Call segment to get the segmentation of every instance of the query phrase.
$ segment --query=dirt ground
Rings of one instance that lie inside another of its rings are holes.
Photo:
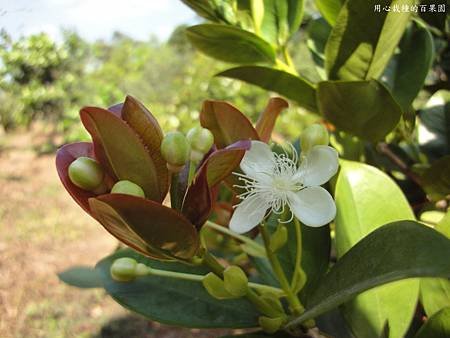
[[[210,338],[221,336],[217,331],[201,331],[173,328],[149,322],[139,317],[132,315],[118,305],[101,290],[82,290],[64,285],[57,278],[57,273],[73,265],[94,265],[98,260],[111,252],[117,243],[104,229],[83,212],[81,208],[73,202],[60,183],[54,165],[54,153],[40,154],[35,150],[48,142],[48,134],[40,128],[33,128],[33,131],[21,132],[0,136],[0,338],[25,337],[29,338],[40,337],[126,337],[185,338],[193,337]]]

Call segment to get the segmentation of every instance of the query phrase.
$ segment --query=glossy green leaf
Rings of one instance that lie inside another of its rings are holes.
[[[298,30],[303,16],[304,0],[264,0],[264,14],[262,19],[261,34],[266,40],[276,45],[284,45],[288,38]]]
[[[241,80],[248,83],[256,85],[267,90],[274,91],[287,98],[295,101],[301,106],[313,112],[317,112],[318,111],[316,103],[316,92],[314,86],[304,79],[286,72],[279,70],[261,66],[245,66],[229,69],[218,74],[217,75]]]
[[[432,278],[422,278],[420,282],[420,300],[425,312],[429,317],[445,307],[450,307],[450,280],[441,278],[440,279]],[[450,209],[440,222],[435,227],[435,229],[448,238],[450,238]]]
[[[339,14],[326,46],[326,59],[325,64],[329,79],[336,80],[365,80],[376,79],[382,74],[402,36],[412,12],[400,12],[388,11],[374,12],[375,6],[390,6],[413,5],[416,0],[348,0],[344,4]]]
[[[388,86],[391,90],[391,92],[397,103],[401,106],[403,111],[407,111],[422,87],[434,59],[434,45],[432,36],[425,26],[419,23],[415,22],[406,30],[399,46],[399,53],[395,55],[390,62],[388,68],[392,68],[387,75],[386,71],[382,79]]]
[[[207,55],[222,61],[237,63],[242,63],[265,62],[273,63],[276,57],[275,52],[270,44],[253,33],[246,31],[236,27],[216,24],[202,24],[187,28],[186,33],[188,38],[195,47]]]
[[[423,109],[419,113],[420,123],[419,121],[418,135],[418,139],[420,147],[431,159],[436,159],[442,156],[450,154],[450,91],[446,90],[439,90],[430,98]]]
[[[214,22],[218,22],[220,21],[215,12],[215,9],[212,2],[208,0],[181,0],[183,3],[192,9],[200,16],[206,19]]]
[[[125,122],[115,115],[108,111],[100,108],[92,107],[85,107],[80,112],[80,116],[84,125],[92,137],[97,158],[110,175],[120,180],[128,180],[140,186],[144,191],[147,198],[157,201],[161,201],[161,195],[159,181],[155,165],[146,148],[138,136]]]
[[[315,0],[315,3],[319,11],[331,26],[334,26],[340,11],[343,5],[344,1],[345,0]]]
[[[335,187],[335,198],[338,212],[335,220],[336,230],[336,248],[338,259],[369,233],[387,223],[408,219],[415,220],[414,215],[405,196],[393,180],[377,168],[357,162],[341,161],[341,167]],[[379,337],[383,331],[387,322],[392,337],[401,337],[406,331],[413,316],[416,306],[419,289],[419,280],[410,280],[391,284],[371,290],[360,295],[343,306],[344,314],[356,337]],[[374,250],[374,256],[379,254]]]
[[[246,299],[228,300],[219,301],[210,296],[199,282],[153,276],[140,277],[131,282],[115,282],[110,275],[110,267],[113,261],[120,257],[130,257],[153,268],[172,271],[202,275],[208,272],[204,268],[175,263],[162,262],[146,258],[130,250],[122,250],[98,262],[96,269],[99,271],[105,289],[116,301],[126,308],[138,313],[151,320],[170,325],[197,328],[234,328],[257,327],[258,312]]]
[[[158,201],[163,201],[169,189],[169,174],[166,163],[161,154],[160,148],[163,137],[163,132],[159,124],[156,119],[146,107],[140,102],[131,96],[127,96],[121,111],[121,115],[123,119],[139,136],[142,142],[145,146],[154,164],[155,171],[158,178],[160,199]]]
[[[427,194],[432,200],[436,200],[443,199],[450,194],[450,155],[443,157],[433,163],[423,174],[422,178],[423,186]]]
[[[214,142],[218,148],[223,148],[236,142],[243,140],[258,140],[259,137],[250,120],[240,111],[229,103],[223,101],[205,100],[200,113],[200,122],[203,127],[208,129],[214,134]]]
[[[72,286],[80,288],[98,288],[103,286],[99,275],[97,270],[87,266],[75,266],[58,273],[59,279],[65,283]]]
[[[163,256],[182,259],[188,259],[195,255],[198,249],[199,243],[198,234],[194,226],[181,214],[171,209],[153,201],[130,195],[116,194],[109,194],[90,199],[89,203],[93,212],[105,228],[110,231],[112,227],[116,228],[136,236],[144,243],[144,253],[140,246],[139,251],[152,257]],[[113,234],[128,245],[122,238],[117,236],[117,234]]]
[[[375,80],[368,81],[325,81],[318,84],[317,96],[319,108],[323,115],[338,128],[344,131],[364,139],[375,142],[384,139],[385,136],[395,128],[399,121],[402,113],[401,109],[384,86]]]
[[[269,141],[277,119],[282,110],[286,109],[289,106],[287,101],[279,97],[275,97],[270,99],[264,111],[260,115],[255,127],[261,141],[265,142]]]
[[[324,277],[306,304],[306,311],[300,316],[286,325],[289,327],[318,316],[350,300],[360,293],[371,288],[387,283],[413,277],[450,277],[450,240],[434,230],[414,221],[397,221],[381,227],[366,236],[344,255],[330,270]],[[400,303],[399,299],[394,297]]]
[[[450,335],[450,306],[441,310],[428,319],[415,336],[415,338],[448,338]]]

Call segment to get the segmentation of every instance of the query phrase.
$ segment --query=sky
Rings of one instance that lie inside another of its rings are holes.
[[[167,39],[176,26],[183,23],[192,24],[196,22],[195,13],[178,0],[0,0],[0,27],[4,29],[15,38],[44,31],[57,40],[61,39],[60,28],[74,29],[84,38],[90,41],[98,39],[109,39],[114,31],[119,31],[139,40],[147,40],[151,35],[155,35],[161,40]]]

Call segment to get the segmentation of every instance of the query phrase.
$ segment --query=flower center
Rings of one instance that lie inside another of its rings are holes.
[[[291,191],[296,191],[299,189],[298,188],[295,183],[294,184],[292,180],[290,177],[286,177],[282,176],[284,177],[274,177],[272,182],[273,186],[274,189],[277,190],[282,193],[284,192]]]

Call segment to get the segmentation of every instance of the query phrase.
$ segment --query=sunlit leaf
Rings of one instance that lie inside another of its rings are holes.
[[[395,128],[399,121],[402,111],[389,92],[383,85],[373,79],[369,81],[324,81],[319,83],[317,92],[319,108],[326,118],[328,119],[341,130],[370,141],[380,141],[390,132]]]
[[[273,91],[290,99],[295,101],[301,106],[313,112],[317,112],[318,110],[316,103],[316,91],[313,85],[304,79],[284,71],[262,66],[243,66],[230,69],[217,74],[217,76],[222,76],[241,80],[248,83],[256,85],[267,90]]]
[[[323,278],[306,305],[306,311],[296,319],[290,322],[287,326],[292,326],[304,321],[314,318],[350,300],[358,294],[371,288],[387,283],[413,277],[450,277],[450,240],[434,230],[414,221],[399,221],[385,225],[366,236],[344,255],[330,270]]]
[[[383,8],[389,6],[414,5],[416,0],[371,0],[367,1],[355,0],[348,0],[343,4],[326,46],[326,58],[325,65],[330,80],[364,80],[377,79],[381,75],[395,50],[402,36],[412,12],[404,12],[386,11],[374,12],[375,5],[379,5]]]
[[[231,26],[216,24],[202,24],[187,28],[186,33],[188,38],[194,46],[207,55],[223,61],[235,63],[242,63],[265,62],[273,63],[276,57],[274,49],[270,44],[253,33]]]
[[[377,168],[357,162],[341,161],[341,167],[335,187],[335,196],[337,208],[337,215],[335,220],[336,230],[336,248],[338,259],[369,233],[387,223],[403,220],[414,220],[414,215],[405,196],[393,180]],[[356,336],[377,337],[382,333],[387,323],[392,334],[398,338],[406,332],[415,310],[419,291],[419,280],[409,280],[386,285],[364,293],[344,305],[343,309],[346,318]],[[382,254],[374,249],[377,255]]]
[[[340,11],[344,3],[344,0],[315,0],[315,3],[318,9],[322,15],[327,21],[331,26],[334,26]]]
[[[441,310],[428,319],[415,336],[415,338],[448,338],[450,335],[450,307],[446,307]]]

